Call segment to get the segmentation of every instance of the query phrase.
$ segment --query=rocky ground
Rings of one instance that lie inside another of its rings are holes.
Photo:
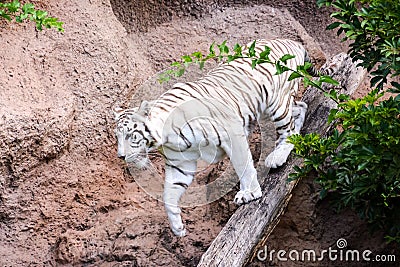
[[[284,37],[301,41],[319,65],[325,58],[346,49],[334,34],[323,31],[329,20],[327,11],[317,10],[313,1],[247,1],[245,5],[240,1],[214,1],[210,0],[184,1],[73,0],[47,1],[34,0],[35,4],[65,22],[65,32],[61,34],[51,30],[36,31],[33,24],[0,23],[0,266],[194,266],[235,209],[231,193],[218,201],[206,205],[184,209],[184,220],[188,230],[187,238],[179,239],[171,235],[162,203],[147,194],[137,181],[139,174],[129,172],[124,163],[117,159],[112,107],[136,104],[141,99],[154,98],[165,89],[156,83],[154,75],[182,55],[200,50],[205,52],[212,42],[225,40],[242,43],[258,38]],[[363,223],[349,211],[339,216],[330,209],[326,201],[317,201],[317,187],[310,181],[303,181],[298,187],[285,215],[268,241],[270,246],[276,249],[296,248],[300,249],[308,246],[327,247],[342,236],[356,248],[372,247],[376,251],[392,251],[392,247],[385,246],[380,233],[369,236]],[[218,166],[202,177],[212,180],[222,167]],[[161,162],[156,158],[153,164],[161,166]]]

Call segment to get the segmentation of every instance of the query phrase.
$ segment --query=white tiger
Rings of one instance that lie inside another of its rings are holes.
[[[228,155],[240,181],[240,191],[236,194],[234,202],[239,205],[260,198],[262,195],[247,138],[251,130],[251,126],[266,112],[274,123],[279,137],[274,150],[265,160],[266,166],[274,168],[285,163],[294,145],[286,142],[287,137],[300,131],[304,121],[307,106],[304,102],[294,101],[294,97],[299,87],[299,79],[288,81],[290,71],[280,75],[274,75],[276,68],[271,64],[262,64],[253,69],[249,58],[241,58],[228,63],[222,64],[195,82],[178,83],[152,103],[143,101],[139,108],[127,109],[114,109],[117,125],[115,133],[118,140],[118,156],[128,162],[133,162],[139,167],[144,167],[149,163],[147,153],[157,149],[165,157],[165,181],[163,199],[172,231],[178,236],[184,236],[186,232],[181,218],[179,204],[180,198],[191,183],[196,170],[198,158],[214,164]],[[274,62],[287,53],[296,57],[287,61],[287,66],[293,69],[309,60],[306,51],[302,45],[290,40],[278,39],[274,40],[257,40],[255,49],[258,54],[267,46],[271,48],[270,59]],[[310,71],[315,73],[315,68]]]

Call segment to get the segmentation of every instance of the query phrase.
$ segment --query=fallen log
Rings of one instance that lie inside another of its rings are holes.
[[[263,191],[263,195],[261,199],[242,206],[238,208],[202,257],[198,266],[227,266],[231,267],[242,266],[253,258],[259,244],[266,240],[277,224],[287,205],[292,195],[291,193],[298,181],[287,182],[288,176],[292,171],[294,166],[301,164],[301,159],[290,156],[287,163],[282,167],[268,174],[268,170],[262,167],[259,171],[259,177],[264,178],[261,184]],[[303,95],[302,100],[308,104],[308,110],[302,133],[309,133],[314,132],[323,134],[330,130],[327,124],[327,118],[331,109],[336,107],[336,103],[324,96],[322,92],[314,88],[309,88]],[[362,82],[365,76],[365,71],[357,67],[347,55],[343,53],[335,56],[325,64],[335,64],[337,69],[333,75],[336,80],[340,82],[346,93],[351,94],[357,89]],[[328,90],[329,86],[323,85],[324,90]]]

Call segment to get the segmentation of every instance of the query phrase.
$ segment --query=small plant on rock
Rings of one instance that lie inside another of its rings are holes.
[[[62,32],[64,31],[63,27],[63,23],[57,18],[48,16],[48,12],[46,11],[35,9],[35,6],[31,3],[26,3],[22,6],[19,0],[15,0],[11,2],[0,2],[0,17],[1,17],[9,21],[15,20],[17,22],[21,23],[27,20],[34,21],[36,24],[36,28],[41,31],[43,27],[48,28],[55,27],[58,31]]]

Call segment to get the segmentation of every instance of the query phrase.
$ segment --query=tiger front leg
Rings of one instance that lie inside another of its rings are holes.
[[[163,198],[164,203],[166,212],[169,220],[171,229],[175,235],[180,237],[185,236],[186,230],[182,221],[181,214],[181,210],[179,206],[179,201],[189,185],[190,185],[193,179],[193,175],[196,169],[196,163],[189,163],[191,164],[178,165],[180,166],[172,165],[166,165],[165,172],[165,180]]]
[[[234,202],[239,205],[244,204],[259,198],[262,196],[261,188],[257,179],[257,172],[254,166],[252,156],[249,147],[247,139],[244,133],[241,135],[236,135],[238,134],[231,135],[231,147],[226,147],[225,150],[240,180],[240,191],[235,195]]]

